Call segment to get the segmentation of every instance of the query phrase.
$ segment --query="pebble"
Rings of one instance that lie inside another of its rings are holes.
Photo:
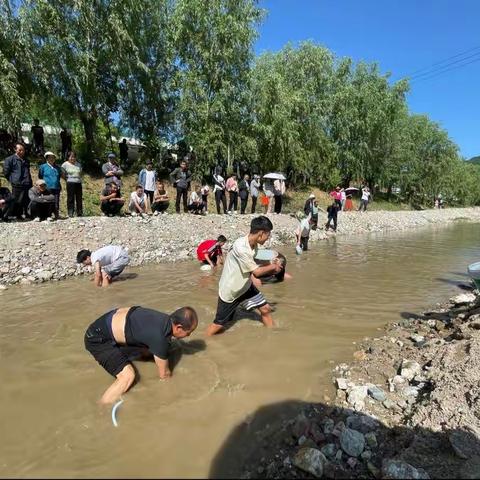
[[[327,460],[321,451],[317,449],[313,448],[303,448],[303,447],[298,450],[293,458],[293,464],[298,468],[304,471],[309,473],[318,478],[322,478],[325,463],[327,463]]]
[[[378,387],[373,385],[368,387],[368,395],[377,401],[382,402],[386,400],[386,394],[382,389]]]
[[[345,428],[342,432],[340,436],[340,444],[343,451],[352,457],[357,457],[363,452],[365,445],[365,440],[364,435],[357,431],[349,428]]]
[[[378,420],[370,416],[364,415],[352,415],[346,418],[346,427],[360,432],[366,434],[375,430],[379,428],[380,424]]]
[[[421,372],[421,367],[418,362],[411,360],[403,359],[400,370],[400,375],[408,380],[412,380],[415,376]]]
[[[388,479],[428,479],[430,478],[426,472],[422,469],[418,469],[407,463],[402,461],[396,460],[385,460],[382,465],[382,477]]]

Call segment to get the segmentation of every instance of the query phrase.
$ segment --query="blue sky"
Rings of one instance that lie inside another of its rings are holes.
[[[260,29],[260,35],[255,48],[257,54],[266,51],[277,51],[289,41],[296,42],[312,40],[330,49],[338,56],[349,56],[355,60],[376,61],[383,72],[392,72],[392,79],[397,79],[470,49],[480,46],[480,0],[260,0],[260,5],[269,12]],[[476,61],[461,68],[457,68],[436,77],[412,83],[407,102],[412,112],[426,114],[448,131],[451,138],[459,145],[461,154],[467,158],[480,154],[479,118],[480,114],[480,48],[455,59],[451,62],[473,55],[468,61]]]

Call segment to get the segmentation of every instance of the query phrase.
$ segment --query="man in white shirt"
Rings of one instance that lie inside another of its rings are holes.
[[[133,215],[141,215],[146,213],[148,204],[148,198],[144,191],[143,187],[139,184],[136,188],[136,191],[132,192],[130,197],[129,210]]]
[[[204,206],[201,196],[201,189],[202,188],[198,187],[193,191],[192,191],[189,198],[188,209],[191,213],[198,214],[203,214]]]
[[[263,245],[270,236],[273,226],[270,220],[263,215],[252,220],[249,234],[236,240],[226,258],[221,278],[219,284],[219,295],[216,316],[212,324],[210,324],[206,333],[208,337],[224,331],[226,323],[232,320],[237,307],[241,306],[248,310],[259,308],[262,322],[267,327],[274,326],[271,314],[271,308],[261,292],[252,284],[251,275],[258,277],[279,273],[283,267],[276,258],[270,265],[260,266],[254,260],[258,245]]]
[[[119,275],[129,263],[129,257],[127,251],[121,246],[108,245],[93,252],[86,250],[79,251],[77,255],[77,262],[86,266],[89,265],[94,265],[95,276],[94,280],[96,286],[101,286],[106,287],[110,285],[113,278]]]
[[[154,199],[154,195],[156,182],[157,178],[155,170],[153,168],[153,163],[150,161],[148,161],[145,168],[140,171],[138,179],[138,183],[144,188],[145,193],[149,198],[150,204],[152,204]]]
[[[308,251],[308,244],[310,232],[312,226],[314,221],[310,215],[306,216],[301,212],[297,212],[297,218],[300,222],[295,232],[296,238],[296,242],[297,247],[299,247],[304,251]]]
[[[358,211],[366,211],[370,198],[371,193],[370,192],[368,187],[366,185],[362,190],[362,195],[360,205]]]

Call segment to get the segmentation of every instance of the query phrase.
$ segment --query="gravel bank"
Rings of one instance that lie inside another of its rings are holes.
[[[458,295],[444,305],[389,326],[382,337],[365,340],[354,356],[354,363],[336,366],[332,379],[337,391],[335,400],[323,403],[289,402],[265,407],[252,416],[247,427],[238,427],[219,456],[223,458],[233,455],[236,447],[249,437],[251,447],[242,451],[238,466],[243,478],[411,478],[480,478],[480,295],[475,291]],[[211,473],[214,478],[227,472],[218,459]]]
[[[82,248],[95,249],[107,244],[118,244],[127,247],[130,253],[132,266],[191,259],[195,257],[196,247],[202,240],[224,234],[231,241],[248,232],[252,215],[210,215],[203,217],[191,215],[169,215],[138,217],[89,217],[68,219],[55,222],[29,222],[0,224],[0,289],[12,284],[39,283],[50,280],[57,280],[91,271],[75,264],[76,253]],[[353,234],[391,230],[402,230],[432,224],[441,224],[461,220],[480,221],[480,208],[420,211],[345,213],[339,215],[338,235]],[[274,226],[272,245],[278,245],[293,242],[296,220],[288,215],[271,215]],[[325,232],[319,229],[311,234],[311,241],[315,242],[326,238]],[[324,222],[324,214],[320,213],[320,222]]]

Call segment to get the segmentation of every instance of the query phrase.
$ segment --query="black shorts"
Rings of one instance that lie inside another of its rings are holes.
[[[237,299],[230,303],[225,302],[219,296],[218,301],[216,316],[214,320],[214,323],[222,326],[231,321],[237,308],[241,306],[247,310],[251,310],[255,308],[260,308],[268,303],[262,293],[252,284],[246,292]]]
[[[87,330],[84,337],[85,347],[93,356],[102,367],[115,378],[123,369],[123,368],[131,363],[128,355],[123,348],[114,341],[111,331],[111,320],[116,309],[103,315],[90,325]]]

